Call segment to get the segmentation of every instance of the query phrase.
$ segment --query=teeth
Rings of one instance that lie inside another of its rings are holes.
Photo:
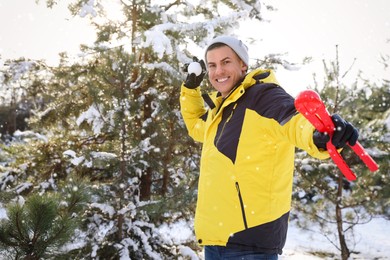
[[[216,81],[220,83],[223,82],[227,81],[228,80],[227,76],[226,78],[217,79]]]

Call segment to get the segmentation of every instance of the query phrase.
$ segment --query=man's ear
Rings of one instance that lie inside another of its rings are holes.
[[[241,61],[242,63],[241,67],[243,72],[246,73],[248,69],[248,67],[245,63]]]

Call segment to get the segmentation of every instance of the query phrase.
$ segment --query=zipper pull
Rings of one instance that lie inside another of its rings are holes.
[[[236,107],[237,105],[237,103],[235,103],[229,116],[226,121],[226,123],[229,122],[233,115]]]

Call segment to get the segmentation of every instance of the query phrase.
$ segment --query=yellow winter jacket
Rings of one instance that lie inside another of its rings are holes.
[[[216,245],[247,249],[268,253],[281,253],[286,240],[287,226],[291,202],[295,146],[304,150],[314,157],[324,159],[329,157],[327,152],[318,150],[312,139],[314,128],[304,117],[295,110],[293,98],[278,86],[272,70],[257,69],[248,74],[224,100],[218,93],[214,92],[202,97],[200,88],[189,89],[182,85],[180,98],[181,112],[190,136],[203,143],[198,191],[198,196],[195,220],[195,232],[200,245]]]

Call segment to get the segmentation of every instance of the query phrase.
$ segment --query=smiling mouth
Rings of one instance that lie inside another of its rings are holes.
[[[229,78],[230,77],[225,77],[227,78],[216,79],[217,82],[220,83],[226,82]]]

